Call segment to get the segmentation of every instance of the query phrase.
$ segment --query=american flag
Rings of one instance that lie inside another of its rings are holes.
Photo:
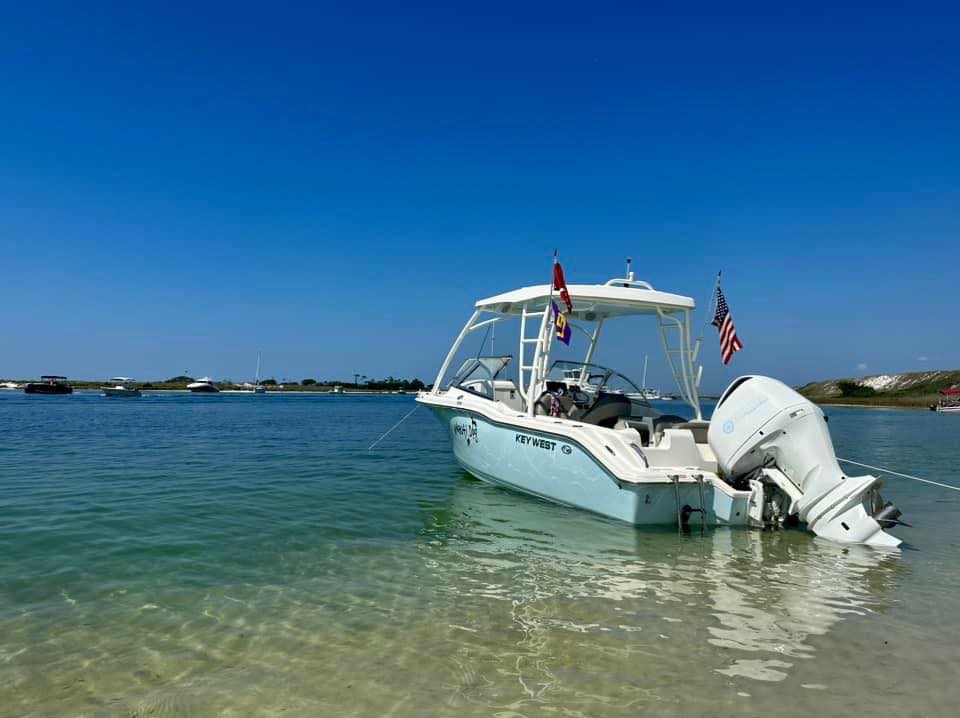
[[[720,339],[722,363],[727,366],[734,353],[742,349],[742,344],[736,333],[727,302],[718,284],[716,302],[716,313],[712,324],[718,329]]]

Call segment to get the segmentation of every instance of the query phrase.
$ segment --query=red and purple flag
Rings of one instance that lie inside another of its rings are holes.
[[[568,312],[573,312],[572,302],[567,287],[563,271],[555,253],[554,259],[553,274],[553,288],[558,291],[561,299],[566,306]]]

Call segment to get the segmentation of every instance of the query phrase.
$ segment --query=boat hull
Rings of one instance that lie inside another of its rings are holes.
[[[513,426],[492,420],[477,412],[440,406],[429,406],[449,432],[456,461],[469,473],[486,482],[637,525],[678,525],[678,507],[687,506],[697,508],[701,506],[701,486],[696,483],[651,482],[633,483],[619,480],[597,461],[587,450],[567,437]],[[748,499],[726,494],[705,481],[702,485],[703,520],[708,525],[748,525]],[[699,514],[693,514],[690,519],[693,525],[700,524]]]
[[[29,394],[58,395],[73,394],[73,388],[67,385],[61,384],[31,383],[24,386],[24,393]]]
[[[126,398],[135,397],[141,397],[141,392],[137,389],[128,389],[107,387],[103,387],[101,390],[104,396],[115,398],[128,397]]]

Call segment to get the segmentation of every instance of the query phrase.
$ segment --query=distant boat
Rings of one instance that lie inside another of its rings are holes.
[[[42,375],[39,382],[33,382],[27,383],[24,387],[24,392],[30,394],[39,394],[56,395],[69,394],[73,393],[73,388],[66,383],[66,377],[55,375]]]
[[[114,384],[111,386],[104,386],[100,388],[105,397],[137,397],[141,396],[140,390],[134,386],[135,380],[129,377],[114,377],[109,380]]]
[[[218,393],[220,390],[216,383],[209,377],[203,377],[187,385],[187,389],[194,393]]]
[[[254,389],[254,393],[259,394],[266,394],[266,388],[260,384],[261,355],[259,351],[258,356],[256,373]]]
[[[955,389],[949,388],[941,391],[938,402],[930,407],[932,411],[948,413],[960,413],[960,389]]]
[[[10,381],[6,382],[0,383],[0,389],[13,390],[18,390],[22,388],[22,386],[15,382]]]
[[[647,388],[646,383],[646,379],[648,360],[648,355],[645,355],[641,384],[642,388],[638,395],[631,395],[635,398],[639,397],[646,401],[653,400],[660,400],[662,397],[658,389]]]
[[[257,367],[256,372],[255,383],[245,382],[242,384],[243,392],[251,392],[257,394],[266,394],[266,387],[260,384],[260,378],[261,356],[258,351]]]

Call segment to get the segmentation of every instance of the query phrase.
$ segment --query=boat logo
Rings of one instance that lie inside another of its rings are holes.
[[[735,428],[735,423],[731,420],[725,421],[722,426],[722,429],[725,434],[732,434]]]
[[[562,445],[561,450],[564,454],[568,455],[572,453],[572,449],[571,446],[567,445]]]

